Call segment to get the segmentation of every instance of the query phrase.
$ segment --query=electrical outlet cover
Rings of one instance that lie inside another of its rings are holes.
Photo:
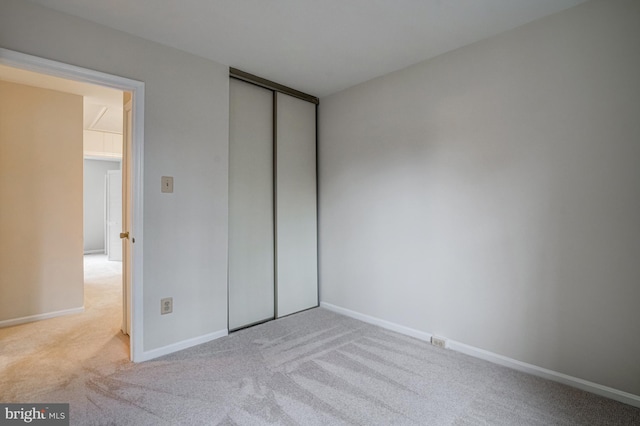
[[[172,313],[173,298],[164,298],[162,299],[161,300],[161,315]]]
[[[443,348],[447,348],[447,341],[445,338],[438,336],[432,336],[431,339],[431,344],[438,347]]]

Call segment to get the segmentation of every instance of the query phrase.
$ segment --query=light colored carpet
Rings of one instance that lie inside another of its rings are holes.
[[[85,312],[7,328],[0,329],[0,402],[55,402],[47,400],[61,388],[75,381],[82,382],[93,374],[109,374],[128,363],[128,337],[119,332],[122,319],[121,296],[121,262],[107,262],[105,255],[86,255],[85,260]]]
[[[36,331],[22,331],[40,324],[15,327],[16,333],[0,330],[2,364],[0,398],[1,402],[71,402],[71,424],[122,425],[333,425],[348,424],[371,425],[478,425],[640,425],[640,409],[446,350],[438,349],[426,343],[318,308],[238,332],[227,337],[149,362],[134,365],[126,361],[127,345],[119,330],[119,307],[112,313],[91,313],[102,309],[100,302],[91,302],[84,316],[94,316],[94,321],[112,321],[112,325],[89,325],[90,320],[81,320],[76,327],[66,330],[60,325],[53,327],[47,338],[40,337]],[[34,347],[16,334],[49,342],[43,347]],[[104,290],[114,298],[116,291]]]

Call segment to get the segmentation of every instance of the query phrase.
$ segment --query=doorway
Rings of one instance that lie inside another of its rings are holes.
[[[122,165],[124,173],[122,198],[125,208],[123,214],[123,278],[123,325],[122,329],[130,335],[129,357],[132,361],[143,360],[142,333],[142,294],[142,177],[144,90],[144,83],[40,58],[0,48],[0,66],[30,72],[76,84],[111,88],[129,93],[129,124],[122,129],[129,132],[123,138],[125,142]]]
[[[85,310],[92,309],[99,303],[103,310],[108,309],[113,312],[111,323],[117,321],[121,330],[125,335],[129,334],[125,304],[123,274],[124,265],[123,252],[123,243],[120,238],[124,226],[123,219],[123,185],[122,176],[124,125],[124,112],[125,92],[105,88],[105,96],[83,96],[83,141],[84,175],[83,201],[84,217],[84,250]]]

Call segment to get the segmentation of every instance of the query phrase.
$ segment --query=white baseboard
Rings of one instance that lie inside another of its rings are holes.
[[[40,314],[28,316],[12,319],[0,321],[0,328],[2,328],[33,322],[57,317],[67,315],[80,313],[84,313],[84,306],[81,307],[64,310]]]
[[[320,306],[334,312],[375,325],[406,335],[425,341],[430,342],[432,335],[428,333],[394,323],[364,314],[321,301]]]
[[[478,348],[448,339],[447,344],[448,349],[527,373],[561,383],[634,406],[640,408],[640,396],[605,386],[558,372],[523,362]],[[331,311],[356,319],[429,342],[433,334],[421,331],[357,312],[321,301],[320,306]]]
[[[228,329],[224,329],[201,336],[185,340],[159,348],[148,351],[144,351],[140,356],[132,361],[136,362],[142,362],[157,358],[166,355],[211,341],[228,335]]]
[[[101,250],[88,250],[84,251],[84,255],[91,254],[105,254],[105,250],[103,249]]]

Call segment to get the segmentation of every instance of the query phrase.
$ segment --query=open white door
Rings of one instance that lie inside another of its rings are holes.
[[[122,177],[121,191],[122,195],[122,234],[120,234],[122,241],[121,245],[123,258],[122,276],[123,290],[122,288],[123,302],[123,319],[121,329],[124,334],[130,335],[131,329],[131,289],[132,273],[131,269],[132,259],[131,241],[129,237],[129,232],[132,221],[132,205],[133,201],[131,187],[131,171],[132,145],[132,102],[129,96],[129,100],[125,102],[124,106],[123,129],[123,151],[121,171]]]

